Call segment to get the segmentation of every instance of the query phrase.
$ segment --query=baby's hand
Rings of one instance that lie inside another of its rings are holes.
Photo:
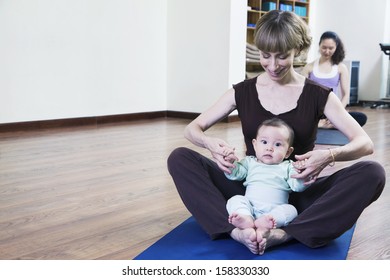
[[[235,156],[234,152],[233,154],[230,154],[226,156],[224,156],[224,160],[233,164],[236,160],[237,160],[239,159]]]
[[[207,144],[206,147],[211,153],[213,158],[216,162],[219,168],[224,172],[231,173],[231,169],[235,167],[232,163],[237,158],[234,153],[235,152],[235,148],[230,146],[224,141],[220,139],[216,138],[208,138]]]
[[[293,166],[294,166],[298,173],[300,173],[304,170],[306,169],[307,158],[301,160],[297,160],[296,162],[293,162]]]

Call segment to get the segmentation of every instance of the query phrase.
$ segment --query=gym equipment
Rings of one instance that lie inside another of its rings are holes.
[[[371,107],[371,108],[375,108],[379,106],[384,105],[390,106],[390,64],[389,65],[388,68],[387,88],[386,97],[377,102],[374,103]],[[390,48],[390,44],[383,44],[381,43],[379,44],[381,49],[384,53],[384,54],[389,56],[389,62],[390,63]]]

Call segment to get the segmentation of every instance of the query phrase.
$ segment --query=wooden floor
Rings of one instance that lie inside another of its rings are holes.
[[[158,119],[92,127],[88,126],[23,132],[8,132],[0,134],[0,259],[132,259],[187,218],[189,214],[180,200],[166,167],[166,160],[171,150],[179,146],[193,147],[208,156],[206,151],[196,148],[183,138],[183,129],[189,120],[175,119]],[[390,191],[387,185],[379,200],[365,210],[357,224],[349,253],[348,259],[390,259]],[[369,120],[364,128],[372,138],[376,146],[375,154],[367,158],[380,161],[390,175],[390,110],[385,108],[356,108],[352,109],[366,112]],[[239,122],[219,123],[208,132],[225,139],[237,148],[239,154],[243,155],[244,146]],[[337,163],[336,168],[343,167],[343,163]],[[328,168],[324,173],[334,172]]]

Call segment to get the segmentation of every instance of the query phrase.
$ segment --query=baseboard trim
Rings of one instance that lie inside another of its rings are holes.
[[[176,111],[166,111],[166,117],[173,118],[188,119],[192,120],[199,116],[201,114],[197,113],[190,112]]]
[[[86,117],[63,119],[44,120],[23,122],[9,123],[0,124],[0,133],[3,132],[26,131],[33,130],[60,128],[76,127],[81,126],[97,126],[105,124],[114,123],[124,122],[158,118],[162,118],[166,117],[166,111],[155,111],[157,112],[135,113],[130,114],[110,115],[104,116]]]
[[[178,118],[185,119],[189,119],[193,120],[194,119],[200,115],[199,113],[184,112],[178,111],[167,111],[167,117]],[[231,115],[233,116],[228,116],[228,117],[221,120],[221,122],[225,122],[227,123],[231,122],[240,121],[238,115]]]
[[[83,126],[97,126],[106,124],[144,120],[160,118],[173,118],[188,119],[193,120],[200,114],[198,113],[175,111],[157,111],[153,112],[147,112],[104,116],[86,117],[63,119],[45,120],[22,122],[0,124],[0,133],[9,132],[39,130],[46,129],[63,128]],[[230,116],[221,121],[225,122],[239,121],[238,116]]]

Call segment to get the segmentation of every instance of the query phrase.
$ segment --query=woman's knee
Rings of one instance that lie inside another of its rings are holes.
[[[375,199],[377,199],[382,192],[384,188],[386,181],[386,174],[385,170],[382,165],[377,162],[373,161],[362,161],[357,163],[353,166],[358,169],[357,171],[360,177],[360,178],[365,180],[365,182],[369,182],[370,183],[364,186],[366,188],[370,186],[377,189],[376,190],[376,195]]]
[[[378,192],[379,192],[378,197],[383,190],[386,183],[386,174],[385,170],[383,166],[377,162],[372,161],[370,162],[369,173],[370,171],[374,175],[377,180]]]
[[[360,170],[358,171],[364,174],[365,178],[368,178],[377,182],[380,184],[385,184],[386,178],[386,174],[384,169],[382,165],[377,162],[373,161],[362,161],[355,164],[355,166]]]
[[[363,114],[365,113],[357,112],[350,112],[350,115],[358,122],[360,126],[364,126],[366,124],[367,120],[367,115]]]
[[[183,160],[192,152],[194,152],[190,149],[185,147],[178,147],[173,150],[168,157],[167,162],[168,168],[174,166],[182,164]]]
[[[169,166],[172,163],[174,163],[178,160],[183,157],[183,155],[190,149],[183,147],[178,147],[173,150],[168,157],[167,161]]]
[[[198,165],[199,167],[200,154],[188,148],[184,147],[179,147],[175,149],[174,149],[168,157],[167,162],[168,170],[172,176],[176,171],[180,173],[185,172],[184,170],[193,168],[197,168]]]

